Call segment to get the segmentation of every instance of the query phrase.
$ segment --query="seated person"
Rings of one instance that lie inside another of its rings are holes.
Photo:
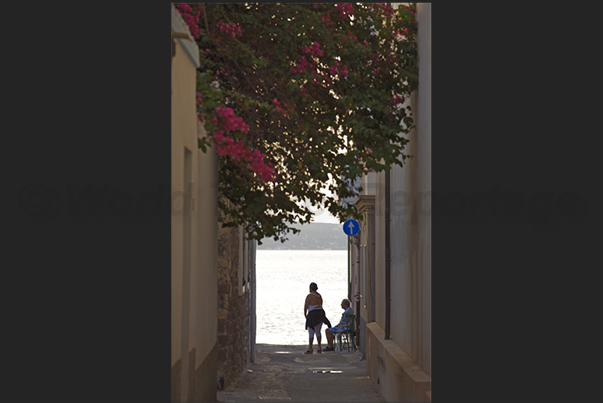
[[[327,340],[327,346],[323,351],[334,351],[333,343],[334,341],[334,333],[339,332],[346,330],[349,323],[349,318],[346,316],[354,313],[351,307],[351,303],[347,298],[341,301],[341,306],[344,311],[342,315],[341,321],[334,327],[326,328],[325,333]]]

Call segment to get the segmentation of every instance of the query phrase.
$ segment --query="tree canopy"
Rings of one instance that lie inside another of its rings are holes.
[[[394,9],[384,3],[302,4],[197,4],[175,3],[201,50],[197,84],[197,109],[208,135],[198,143],[204,151],[213,144],[219,156],[220,221],[226,226],[244,225],[249,238],[260,240],[265,237],[284,240],[288,231],[298,232],[290,224],[311,222],[312,212],[305,202],[324,207],[341,220],[358,216],[355,206],[337,202],[358,195],[361,189],[354,186],[355,180],[368,170],[380,171],[395,165],[402,165],[408,156],[404,150],[407,140],[401,135],[414,127],[410,109],[406,101],[418,82],[415,3]]]

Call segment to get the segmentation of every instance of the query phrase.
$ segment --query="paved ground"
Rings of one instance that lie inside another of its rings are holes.
[[[303,354],[308,346],[294,346],[257,344],[256,363],[250,363],[241,376],[233,383],[217,394],[218,402],[310,402],[314,403],[327,402],[386,402],[372,384],[365,372],[366,361],[360,361],[361,355],[357,352],[337,351],[309,354]]]

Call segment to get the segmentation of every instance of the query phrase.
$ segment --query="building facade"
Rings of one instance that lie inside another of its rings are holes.
[[[415,157],[406,161],[404,167],[393,167],[389,173],[381,172],[365,179],[364,192],[356,199],[355,204],[363,215],[359,237],[356,248],[359,301],[360,348],[367,361],[367,374],[388,402],[431,402],[431,217],[430,213],[431,167],[431,3],[417,3],[418,33],[419,87],[410,100],[416,126],[408,135],[407,153]]]
[[[255,259],[256,241],[245,239],[243,227],[223,228],[218,222],[218,159],[216,151],[211,147],[204,153],[198,146],[198,140],[207,134],[197,116],[196,105],[196,82],[199,65],[199,50],[179,12],[172,6],[172,126],[171,141],[172,173],[171,177],[172,227],[172,303],[171,312],[172,402],[216,402],[218,388],[224,387],[236,379],[255,355]]]
[[[218,232],[218,329],[218,367],[220,383],[220,387],[226,387],[235,380],[252,360],[255,347],[255,316],[253,288],[251,287],[253,274],[255,269],[255,249],[256,241],[245,239],[245,234],[242,227],[220,228]]]
[[[204,129],[197,117],[196,106],[196,70],[199,66],[199,50],[180,14],[172,7],[172,51],[171,150],[172,162],[171,185],[172,214],[171,279],[172,298],[171,305],[171,368],[172,402],[207,402],[216,401],[216,382],[218,351],[217,336],[217,246],[218,242],[217,197],[218,161],[216,151],[210,148],[206,154],[198,148],[198,138],[205,134]]]

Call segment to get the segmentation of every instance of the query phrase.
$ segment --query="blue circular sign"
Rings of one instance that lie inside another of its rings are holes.
[[[359,224],[356,220],[352,219],[348,219],[343,225],[343,230],[346,235],[351,236],[352,236],[358,233],[360,228]]]

